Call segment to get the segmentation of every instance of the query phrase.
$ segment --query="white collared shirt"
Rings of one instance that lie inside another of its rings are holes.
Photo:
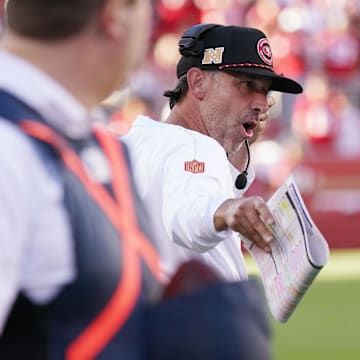
[[[63,285],[72,281],[75,276],[73,249],[70,226],[63,204],[63,190],[55,167],[48,163],[45,167],[38,150],[36,151],[31,140],[14,125],[0,118],[0,269],[0,334],[6,321],[8,314],[19,291],[23,291],[33,302],[46,303],[56,295]],[[44,73],[29,63],[0,49],[0,89],[8,92],[16,96],[42,115],[54,127],[71,138],[78,139],[88,136],[93,121],[87,110],[61,86]]]
[[[241,249],[240,237],[233,231],[216,231],[213,220],[216,209],[227,199],[242,196],[255,177],[253,169],[249,169],[248,184],[244,190],[235,192],[234,179],[239,173],[228,161],[224,149],[212,138],[179,126],[158,122],[139,115],[134,122],[128,134],[122,138],[128,146],[139,194],[147,210],[153,238],[157,243],[161,259],[167,272],[171,275],[180,263],[189,258],[199,256],[214,267],[228,280],[239,280],[248,278]]]

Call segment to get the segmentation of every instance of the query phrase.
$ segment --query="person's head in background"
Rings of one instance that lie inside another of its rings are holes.
[[[179,124],[207,135],[218,141],[229,155],[237,152],[244,140],[253,141],[260,126],[261,119],[268,118],[266,114],[270,105],[268,95],[271,90],[299,94],[303,89],[298,83],[274,72],[271,47],[264,33],[258,29],[236,26],[226,26],[214,24],[198,24],[184,32],[179,42],[179,50],[181,57],[177,65],[177,74],[178,82],[174,90],[167,91],[163,94],[169,98],[172,111],[167,122]]]
[[[146,55],[147,45],[150,29],[150,0],[6,0],[5,5],[5,16],[6,24],[1,43],[2,47],[34,64],[59,82],[87,107],[92,107],[104,99],[114,90],[125,83],[130,72],[139,65]]]

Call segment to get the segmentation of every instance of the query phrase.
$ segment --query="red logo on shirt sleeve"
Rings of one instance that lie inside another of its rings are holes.
[[[193,161],[186,161],[184,164],[184,170],[188,172],[190,172],[194,174],[199,173],[204,173],[205,169],[205,164],[204,162],[200,162],[196,160],[191,160]]]

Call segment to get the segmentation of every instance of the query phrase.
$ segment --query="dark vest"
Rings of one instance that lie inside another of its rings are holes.
[[[72,143],[47,125],[36,112],[14,97],[4,92],[0,92],[0,116],[16,124],[31,137],[46,161],[53,162],[58,167],[64,189],[64,203],[68,211],[74,242],[77,276],[75,281],[65,286],[54,300],[43,306],[33,304],[23,293],[19,295],[8,320],[3,334],[0,338],[0,359],[107,359],[137,360],[145,358],[143,342],[143,315],[146,299],[143,278],[149,282],[156,282],[152,274],[158,275],[157,254],[147,239],[139,229],[136,212],[142,214],[143,209],[139,207],[133,191],[128,169],[128,158],[125,147],[105,130],[98,129],[91,140],[101,146],[108,159],[112,169],[112,183],[105,186],[93,182],[87,174],[76,152],[77,144]]]

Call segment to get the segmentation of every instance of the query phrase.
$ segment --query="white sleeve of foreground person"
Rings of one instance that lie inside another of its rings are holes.
[[[42,304],[51,300],[64,285],[73,279],[75,271],[73,261],[71,233],[65,211],[62,204],[62,188],[55,175],[55,169],[45,167],[31,140],[24,135],[13,125],[0,119],[0,138],[2,145],[0,149],[0,163],[2,171],[0,177],[0,281],[1,285],[0,298],[0,335],[7,320],[11,308],[19,293],[22,292],[35,303]]]

